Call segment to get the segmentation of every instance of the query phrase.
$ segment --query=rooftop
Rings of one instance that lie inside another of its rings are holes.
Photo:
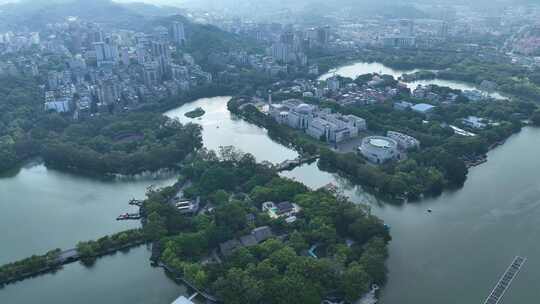
[[[434,106],[429,104],[421,103],[420,103],[413,106],[412,107],[413,110],[419,112],[424,113],[428,112],[434,108],[436,107]]]
[[[172,304],[194,304],[194,302],[193,302],[187,298],[183,296],[181,296],[175,300]]]

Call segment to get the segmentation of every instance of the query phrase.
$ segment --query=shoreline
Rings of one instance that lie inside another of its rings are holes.
[[[59,257],[49,265],[34,271],[29,272],[21,274],[13,278],[8,279],[0,282],[0,290],[6,286],[12,284],[28,279],[34,278],[40,276],[62,270],[63,266],[87,259],[99,259],[99,258],[115,254],[120,251],[137,247],[150,243],[145,240],[143,241],[133,242],[117,247],[109,249],[92,256],[88,257],[81,257],[76,248],[71,249],[62,251],[62,253],[74,251],[78,253],[74,256],[64,260]]]

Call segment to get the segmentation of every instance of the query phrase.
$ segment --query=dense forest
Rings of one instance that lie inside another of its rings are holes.
[[[12,77],[0,77],[0,172],[10,169],[15,165],[28,158],[38,154],[38,146],[32,139],[30,132],[38,125],[40,116],[43,111],[41,107],[42,100],[36,83],[29,79],[24,79]]]
[[[193,182],[184,192],[187,197],[197,197],[213,206],[211,211],[192,217],[183,216],[167,203],[177,190],[172,188],[151,192],[145,202],[145,208],[149,215],[144,230],[151,238],[159,239],[163,246],[162,260],[195,285],[216,295],[226,303],[318,303],[327,296],[338,295],[352,302],[368,291],[372,283],[384,283],[386,278],[385,260],[387,256],[386,244],[390,239],[387,227],[364,207],[356,205],[328,190],[312,191],[300,183],[279,177],[273,170],[261,164],[256,163],[252,155],[242,153],[228,146],[218,154],[211,152],[204,152],[182,169],[183,177]],[[213,250],[221,243],[248,234],[252,229],[262,226],[270,227],[275,237],[255,245],[236,249],[231,255],[217,262],[211,258]],[[288,223],[283,219],[272,219],[265,213],[261,212],[261,204],[267,201],[289,201],[298,204],[302,209],[295,222]],[[308,250],[316,245],[316,257],[308,255]]]
[[[122,115],[97,117],[88,121],[71,124],[60,133],[46,136],[44,142],[42,155],[47,165],[67,170],[106,174],[110,173],[133,174],[143,171],[153,171],[171,166],[181,161],[190,153],[202,147],[200,126],[190,124],[185,126],[160,114],[144,113],[133,113]]]
[[[148,170],[155,170],[173,166],[190,153],[202,147],[200,126],[195,125],[183,125],[178,122],[165,117],[156,111],[111,114],[101,113],[84,120],[73,120],[70,116],[54,113],[47,113],[42,108],[42,99],[36,84],[33,80],[12,77],[0,79],[0,172],[12,169],[30,157],[41,156],[49,166],[83,173],[104,175],[109,174],[133,174]]]

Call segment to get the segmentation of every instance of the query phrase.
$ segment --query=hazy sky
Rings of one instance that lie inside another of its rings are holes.
[[[184,0],[114,0],[112,1],[119,2],[143,2],[152,4],[163,5],[180,5],[184,2],[187,2]]]
[[[540,0],[340,0],[349,3],[365,4],[367,3],[378,4],[382,3],[391,4],[399,4],[415,2],[420,3],[440,3],[442,2],[448,4],[477,4],[481,3],[488,6],[492,4],[501,3],[509,4],[512,3],[540,3]],[[165,5],[185,7],[191,7],[198,4],[203,3],[212,7],[225,3],[230,3],[234,1],[247,1],[245,0],[112,0],[116,2],[141,2],[159,5]],[[296,0],[250,0],[254,2],[266,3],[266,4],[274,2],[275,3],[294,3]],[[320,1],[323,3],[331,3],[335,0],[329,0],[325,1],[319,0],[299,0],[299,2]],[[20,1],[22,0],[0,0],[0,4]],[[33,0],[25,0],[29,2]],[[86,0],[90,2],[94,0]]]
[[[142,2],[154,4],[171,5],[178,5],[186,1],[184,0],[114,0],[112,1],[119,2]],[[0,0],[0,4],[2,4],[14,2],[18,2],[20,0]],[[91,1],[93,0],[89,0],[87,1]]]

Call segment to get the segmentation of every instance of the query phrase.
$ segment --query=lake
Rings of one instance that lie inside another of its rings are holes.
[[[420,69],[406,70],[398,70],[388,67],[381,63],[375,62],[367,63],[369,62],[356,62],[331,70],[327,73],[319,77],[319,80],[325,80],[335,75],[337,75],[354,79],[361,75],[374,73],[390,75],[397,79],[398,79],[404,74],[411,74],[420,71]],[[426,86],[431,84],[432,85],[447,87],[458,90],[482,90],[476,85],[464,82],[440,79],[433,79],[429,80],[421,80],[410,82],[406,82],[407,87],[413,90],[419,85]],[[488,95],[495,99],[508,99],[497,92],[492,92]]]
[[[538,299],[537,287],[540,283],[540,244],[537,239],[540,234],[540,185],[538,156],[540,152],[540,129],[525,128],[522,132],[512,137],[503,145],[490,152],[488,162],[471,170],[465,186],[461,189],[416,203],[396,205],[381,202],[358,187],[353,186],[344,179],[318,169],[316,164],[304,165],[282,175],[295,179],[315,188],[334,182],[354,202],[368,204],[374,213],[390,225],[393,239],[389,248],[389,281],[381,293],[381,302],[387,304],[427,304],[482,303],[515,255],[528,257],[526,264],[505,297],[506,303],[535,303]],[[14,177],[0,179],[2,225],[7,234],[2,235],[4,242],[26,242],[16,250],[3,246],[0,258],[7,260],[58,246],[65,247],[77,241],[132,227],[136,223],[116,223],[113,218],[116,214],[126,210],[128,198],[143,196],[145,187],[155,181],[103,182],[48,170],[41,165],[25,167]],[[149,267],[149,253],[144,246],[129,252],[99,259],[94,267],[86,268],[78,264],[67,265],[63,271],[10,285],[0,291],[0,303],[28,303],[37,302],[68,304],[76,297],[78,303],[145,303],[168,304],[184,291],[165,276],[162,270]],[[254,154],[257,159],[277,162],[296,157],[296,152],[269,139],[265,130],[234,117],[228,112],[226,104],[230,97],[203,98],[165,114],[185,122],[202,123],[204,144],[211,149],[226,145],[235,145],[244,151]],[[187,118],[182,114],[200,106],[207,112],[200,120]],[[160,181],[166,185],[170,180]]]

